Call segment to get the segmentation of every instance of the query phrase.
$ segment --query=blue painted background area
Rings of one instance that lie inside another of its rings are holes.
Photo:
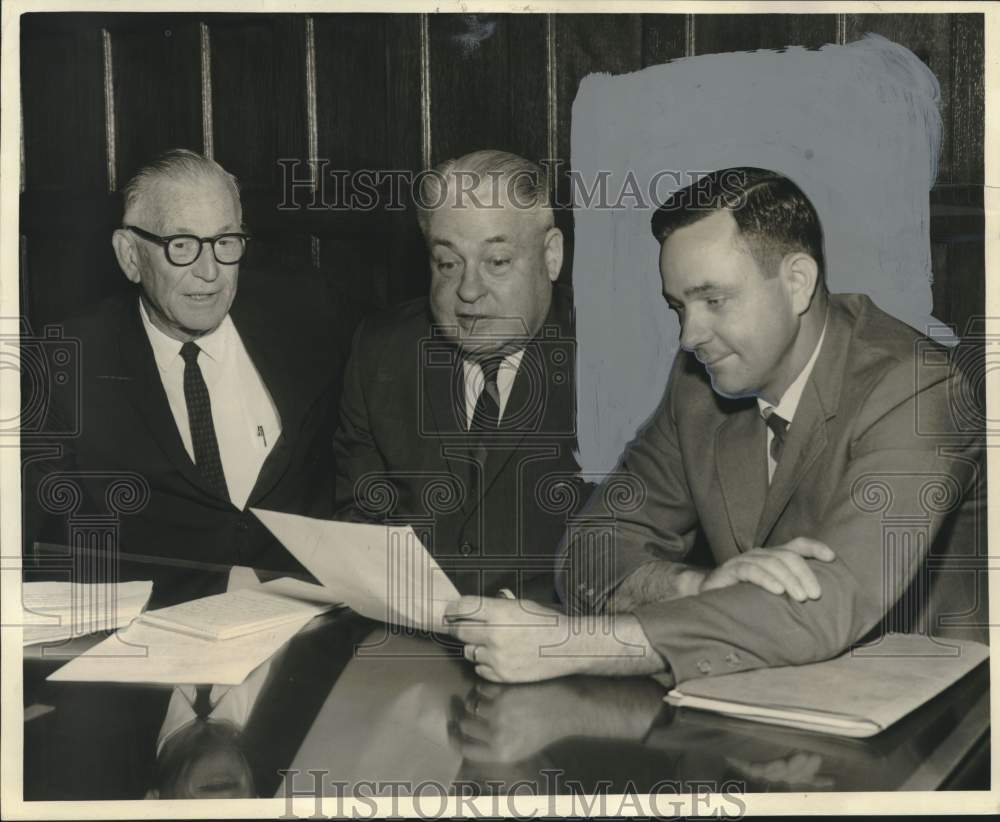
[[[572,111],[571,163],[584,187],[574,186],[575,242],[573,268],[578,346],[578,424],[581,465],[585,473],[605,473],[615,466],[623,448],[660,401],[678,344],[678,324],[660,296],[657,244],[648,227],[657,200],[706,171],[731,166],[771,167],[793,179],[814,202],[825,230],[828,285],[833,292],[864,292],[885,310],[922,331],[932,322],[928,193],[935,179],[940,140],[938,80],[912,52],[879,36],[871,35],[850,45],[696,56],[622,76],[590,75],[582,83]],[[619,208],[587,206],[583,200],[604,171],[608,200]]]

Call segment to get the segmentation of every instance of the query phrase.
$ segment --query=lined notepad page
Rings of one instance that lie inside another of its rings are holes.
[[[144,614],[141,621],[161,627],[198,636],[221,639],[240,636],[293,621],[305,615],[316,615],[328,609],[330,605],[302,601],[260,587],[237,590],[198,599]]]

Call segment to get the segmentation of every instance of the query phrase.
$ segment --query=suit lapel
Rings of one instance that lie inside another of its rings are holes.
[[[471,475],[470,465],[465,455],[465,446],[456,442],[466,435],[465,415],[464,374],[461,357],[453,343],[432,328],[430,341],[424,351],[420,369],[422,374],[423,392],[422,405],[425,420],[431,424],[432,431],[427,432],[428,447],[438,450],[436,456],[443,459],[449,471],[467,483]]]
[[[234,323],[249,357],[277,410],[281,426],[281,433],[266,457],[247,502],[248,507],[253,505],[270,491],[279,481],[289,466],[292,450],[290,441],[300,428],[304,410],[296,395],[310,382],[302,381],[297,369],[294,356],[279,360],[274,355],[274,348],[264,344],[245,319],[233,317]]]
[[[562,385],[572,385],[571,372],[575,362],[572,338],[572,309],[571,296],[557,286],[553,291],[550,308],[543,326],[532,339],[528,340],[504,409],[495,446],[480,456],[485,463],[483,484],[478,493],[470,514],[485,500],[489,491],[509,464],[529,432],[557,432],[563,429],[556,417],[566,412],[565,404],[557,399],[556,372],[560,369],[553,363],[562,362],[566,373],[560,374]],[[553,444],[550,437],[545,444]]]
[[[782,455],[774,473],[756,532],[755,543],[762,546],[805,474],[827,445],[826,417],[814,384],[811,379],[806,385],[793,421],[788,430]]]
[[[486,455],[483,487],[481,497],[486,495],[519,447],[528,432],[540,430],[540,418],[547,404],[545,395],[546,379],[542,357],[537,344],[533,342],[527,345],[509,394],[501,420],[495,447],[491,448]]]
[[[154,439],[159,445],[169,460],[185,478],[205,494],[211,496],[217,496],[211,487],[203,480],[199,471],[185,449],[166,395],[148,336],[143,326],[139,311],[138,300],[125,307],[120,328],[119,340],[121,361],[124,375],[128,380],[130,398]]]
[[[807,472],[826,447],[829,439],[826,422],[836,415],[847,364],[853,326],[851,318],[841,306],[836,296],[831,296],[825,338],[811,374],[806,384],[792,423],[789,427],[782,457],[775,471],[756,532],[756,544],[763,545]]]
[[[716,432],[716,461],[723,499],[736,543],[741,551],[749,550],[758,544],[753,537],[764,504],[768,485],[765,445],[765,429],[755,404],[728,416]]]
[[[317,380],[310,347],[281,336],[275,329],[289,326],[275,323],[271,317],[259,314],[260,306],[267,306],[266,301],[238,298],[230,313],[243,344],[278,413],[282,432],[266,457],[247,502],[251,507],[271,491],[288,470],[294,450],[295,440],[322,381]]]

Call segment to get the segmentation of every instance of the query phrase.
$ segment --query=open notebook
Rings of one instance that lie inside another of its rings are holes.
[[[867,737],[877,734],[939,694],[989,658],[988,647],[977,642],[954,640],[934,640],[922,635],[889,634],[875,644],[860,647],[832,660],[807,665],[763,669],[688,681],[670,691],[664,700],[681,707],[706,710],[756,721],[852,737]]]

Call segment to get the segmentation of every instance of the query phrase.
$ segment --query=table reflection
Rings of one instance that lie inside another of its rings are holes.
[[[332,614],[317,619],[237,688],[211,688],[199,711],[197,688],[46,682],[44,676],[64,661],[25,661],[26,705],[52,706],[24,724],[25,799],[59,800],[281,796],[318,790],[327,796],[374,795],[407,796],[424,784],[456,795],[683,792],[707,790],[735,792],[928,789],[938,786],[989,727],[988,670],[984,667],[887,731],[869,739],[848,739],[673,707],[663,703],[664,686],[650,678],[623,679],[574,677],[532,684],[500,685],[477,678],[453,641],[380,626],[350,614]]]

